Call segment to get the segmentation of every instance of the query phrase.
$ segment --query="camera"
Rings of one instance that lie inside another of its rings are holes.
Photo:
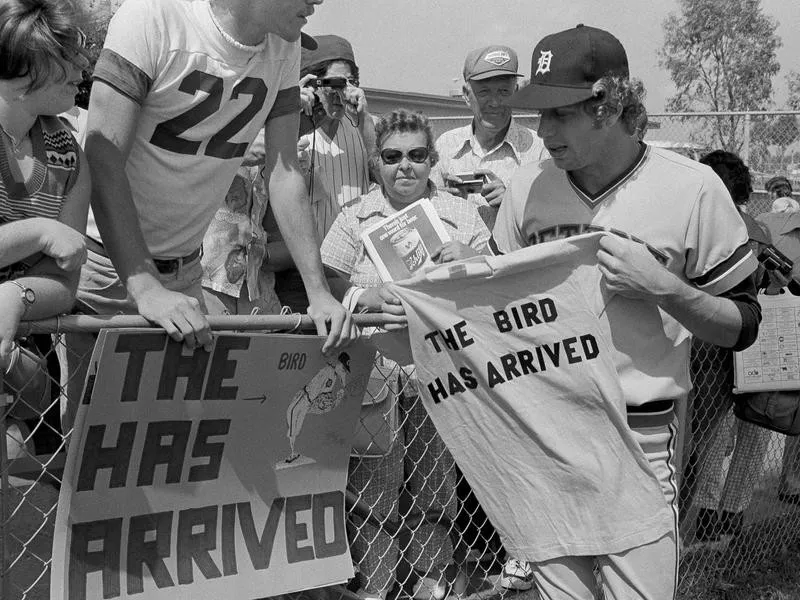
[[[761,252],[758,257],[759,262],[769,271],[777,271],[786,277],[791,276],[793,266],[793,262],[781,252],[772,246],[766,246]]]
[[[313,87],[317,88],[321,87],[325,87],[338,90],[345,89],[347,86],[347,79],[343,77],[331,77],[327,78],[317,78],[311,82]]]
[[[447,183],[448,186],[457,188],[467,194],[480,193],[486,181],[486,177],[484,174],[466,173],[459,173],[454,175],[461,180],[461,183],[456,182],[455,180],[449,179]]]

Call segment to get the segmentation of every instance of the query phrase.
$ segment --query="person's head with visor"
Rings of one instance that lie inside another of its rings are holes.
[[[314,36],[318,47],[313,50],[302,49],[300,85],[303,109],[307,116],[313,116],[317,128],[330,120],[338,121],[346,116],[350,118],[354,125],[366,104],[363,91],[359,87],[359,72],[351,44],[344,38],[334,35]]]

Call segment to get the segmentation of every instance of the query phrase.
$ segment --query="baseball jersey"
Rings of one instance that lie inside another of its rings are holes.
[[[686,282],[713,295],[718,295],[731,289],[756,270],[758,263],[749,247],[746,228],[723,183],[710,168],[680,155],[642,144],[639,156],[632,166],[605,189],[596,194],[586,193],[568,174],[549,160],[520,169],[512,179],[493,231],[492,249],[505,253],[527,246],[584,232],[587,225],[611,229],[647,244],[666,268]],[[662,326],[625,326],[625,320],[609,319],[618,368],[627,405],[640,405],[653,400],[675,399],[686,396],[690,387],[688,368],[690,333],[672,317],[653,304],[616,296],[608,302],[607,310],[621,314],[637,311],[659,311]]]
[[[316,194],[312,200],[312,211],[322,240],[343,207],[368,191],[369,187],[367,152],[360,132],[345,116],[340,121],[333,138],[329,137],[321,127],[302,137],[308,141],[314,164],[314,168],[318,170],[326,184],[328,194]]]
[[[656,540],[673,528],[673,517],[650,465],[627,424],[623,396],[609,343],[600,321],[611,318],[592,299],[602,293],[596,259],[600,233],[528,248],[505,256],[480,257],[431,268],[415,278],[391,286],[404,303],[421,398],[436,427],[512,556],[525,560],[542,561],[561,556],[617,553]]]
[[[215,212],[220,206],[246,151],[266,120],[299,111],[299,76],[300,42],[288,42],[271,33],[258,46],[244,46],[220,29],[212,13],[209,0],[126,0],[111,20],[105,44],[94,71],[94,78],[109,85],[141,106],[126,170],[144,237],[151,254],[157,257],[181,257],[196,251]]]

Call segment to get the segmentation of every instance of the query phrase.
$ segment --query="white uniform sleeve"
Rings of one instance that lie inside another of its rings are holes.
[[[757,260],[749,246],[746,227],[723,183],[717,178],[706,177],[687,227],[685,245],[687,249],[685,271],[685,276],[699,288],[713,295],[718,295],[734,287],[754,271],[758,265]]]

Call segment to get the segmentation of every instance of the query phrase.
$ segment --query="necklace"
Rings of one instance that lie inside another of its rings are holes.
[[[21,150],[24,142],[28,134],[23,135],[19,140],[14,136],[0,123],[0,129],[10,141],[12,150],[14,154],[18,154]]]

